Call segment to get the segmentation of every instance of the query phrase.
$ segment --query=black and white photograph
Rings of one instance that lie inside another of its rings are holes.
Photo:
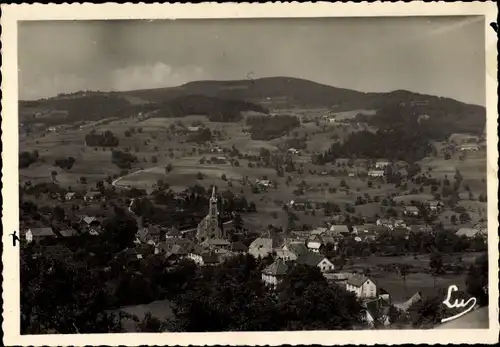
[[[381,331],[463,329],[498,329],[498,322],[490,320],[491,312],[498,312],[498,286],[488,280],[499,264],[489,264],[491,252],[497,252],[497,219],[497,206],[491,206],[491,187],[497,187],[496,150],[496,110],[488,110],[487,86],[488,70],[486,35],[496,35],[484,14],[365,17],[199,18],[17,20],[17,116],[17,129],[8,129],[18,142],[3,151],[16,151],[18,183],[3,181],[18,193],[18,226],[4,231],[4,248],[16,248],[19,273],[19,335],[332,331]]]

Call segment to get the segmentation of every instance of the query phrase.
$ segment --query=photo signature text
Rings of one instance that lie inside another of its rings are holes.
[[[458,318],[472,310],[476,304],[476,298],[472,297],[465,302],[464,298],[460,300],[455,299],[453,303],[451,303],[452,293],[458,291],[458,287],[455,285],[451,285],[448,289],[447,296],[443,303],[445,305],[450,309],[455,308],[467,308],[466,310],[460,313],[450,317],[441,320],[442,323]],[[472,305],[469,304],[472,303]]]

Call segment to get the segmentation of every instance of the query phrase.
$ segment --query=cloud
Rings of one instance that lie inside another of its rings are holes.
[[[162,62],[148,65],[134,65],[123,68],[116,69],[112,72],[111,81],[111,89],[118,91],[123,91],[141,89],[148,89],[177,86],[195,80],[211,79],[210,75],[200,67],[194,66],[173,67]]]
[[[62,92],[67,93],[76,92],[82,90],[88,89],[88,83],[85,79],[74,74],[60,74],[45,76],[42,77],[39,75],[32,80],[27,80],[20,69],[19,74],[20,83],[19,88],[19,95],[20,99],[29,100],[50,97],[52,97]]]

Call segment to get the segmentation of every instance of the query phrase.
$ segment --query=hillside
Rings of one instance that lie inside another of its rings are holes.
[[[120,92],[102,93],[88,93],[72,98],[67,96],[32,102],[20,102],[20,115],[25,114],[27,109],[35,103],[40,107],[56,110],[68,110],[67,119],[76,120],[84,119],[91,120],[108,117],[123,117],[142,110],[160,110],[164,115],[173,114],[180,116],[190,113],[213,114],[220,113],[220,109],[228,109],[230,120],[239,120],[233,113],[245,110],[253,110],[266,113],[266,109],[288,108],[331,108],[333,112],[349,111],[359,109],[378,110],[399,105],[406,105],[416,112],[434,117],[433,125],[451,127],[456,132],[467,132],[480,133],[484,129],[486,117],[485,108],[480,106],[465,104],[452,99],[421,94],[400,90],[387,93],[365,93],[347,89],[338,88],[301,79],[285,77],[274,77],[253,80],[219,81],[201,81],[191,82],[177,87]]]

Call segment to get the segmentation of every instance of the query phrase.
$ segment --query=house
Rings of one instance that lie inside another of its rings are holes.
[[[394,228],[394,221],[391,219],[377,219],[377,226],[380,226],[386,228],[390,230],[393,230]]]
[[[410,298],[405,302],[400,304],[396,303],[393,305],[397,308],[401,310],[406,312],[413,304],[422,300],[422,294],[419,292],[417,292]]]
[[[393,223],[394,227],[406,227],[406,222],[402,219],[396,219],[392,221],[394,222]]]
[[[312,252],[308,252],[303,254],[302,254],[297,258],[296,263],[297,264],[305,265],[313,267],[318,267],[322,273],[334,271],[334,264],[325,257],[316,253]]]
[[[464,236],[468,238],[473,238],[477,235],[482,235],[481,230],[473,228],[460,228],[456,233],[457,236]]]
[[[330,234],[331,232],[333,236],[346,236],[350,234],[350,233],[349,229],[347,225],[331,225],[330,228]]]
[[[152,255],[154,251],[153,247],[149,245],[141,245],[140,247],[128,248],[127,248],[116,254],[115,258],[121,258],[126,260],[129,262],[136,262],[141,260],[145,258],[149,255]]]
[[[385,171],[383,170],[369,170],[368,172],[368,176],[373,177],[383,177],[385,175]]]
[[[82,222],[87,226],[99,226],[100,224],[99,220],[95,217],[91,216],[86,216],[82,218]]]
[[[274,238],[267,238],[261,237],[256,239],[250,244],[248,252],[256,258],[263,258],[271,254],[276,247],[277,249],[277,240]]]
[[[431,226],[425,225],[412,225],[408,228],[410,228],[410,230],[413,234],[420,233],[431,233],[433,232],[433,228]]]
[[[256,183],[261,186],[264,187],[271,187],[273,185],[271,181],[269,180],[256,180]]]
[[[320,235],[328,231],[328,228],[323,227],[319,227],[311,231],[311,235]]]
[[[444,205],[443,204],[441,201],[429,201],[427,204],[430,210],[434,212],[438,211],[442,209]]]
[[[102,231],[100,226],[90,226],[92,227],[88,228],[88,234],[92,236],[97,236],[101,234],[101,230]]]
[[[230,247],[231,251],[238,254],[244,254],[248,252],[248,247],[240,241],[235,241],[237,242],[233,242]]]
[[[54,233],[52,228],[48,227],[45,227],[41,228],[31,228],[27,230],[25,234],[25,238],[28,243],[35,242],[37,243],[56,236]]]
[[[378,234],[379,229],[380,230],[378,226],[370,224],[367,224],[363,225],[353,226],[353,232],[356,236],[355,240],[358,242],[362,241],[366,242],[375,240]]]
[[[188,129],[189,132],[198,132],[200,128],[201,127],[196,126],[189,126]]]
[[[168,230],[165,234],[165,238],[169,239],[170,238],[178,238],[182,236],[182,234],[177,228],[173,227],[172,228]]]
[[[309,250],[315,253],[319,253],[320,248],[323,246],[323,242],[320,236],[318,235],[312,235],[307,242],[306,245]]]
[[[308,249],[304,242],[296,242],[290,241],[292,242],[288,242],[284,245],[283,245],[281,249],[285,251],[288,251],[292,253],[297,257],[298,257],[303,254],[308,252]]]
[[[297,210],[301,210],[302,211],[306,209],[308,204],[307,201],[301,200],[292,200],[290,201],[290,205],[293,209]]]
[[[220,249],[224,249],[228,250],[232,244],[228,241],[223,239],[216,239],[218,238],[213,239],[209,238],[207,239],[201,243],[201,246],[212,250]]]
[[[407,216],[414,216],[414,217],[419,215],[420,211],[419,210],[416,206],[406,206],[404,210],[404,214]]]
[[[377,229],[377,225],[373,224],[365,224],[361,225],[357,225],[353,226],[352,231],[355,234],[359,234],[373,232]]]
[[[460,151],[478,151],[480,150],[480,146],[476,144],[465,144],[461,146],[460,147]]]
[[[68,201],[74,200],[76,197],[76,193],[74,192],[67,192],[65,195],[65,200]]]
[[[99,200],[101,196],[101,192],[97,191],[90,191],[92,192],[87,192],[84,197],[84,200],[88,202]]]
[[[210,266],[217,265],[220,261],[219,262],[219,257],[214,252],[206,251],[201,251],[200,247],[196,249],[189,253],[187,257],[195,262],[197,265],[202,266]]]
[[[386,327],[390,325],[389,313],[390,307],[390,303],[382,298],[376,298],[378,299],[368,301],[364,304],[365,308],[365,318],[367,323],[372,327],[376,327],[381,325]]]
[[[276,257],[285,261],[286,262],[292,261],[296,261],[298,256],[297,255],[296,253],[291,251],[287,249],[280,249],[276,251]]]
[[[162,234],[162,230],[157,226],[153,225],[149,225],[148,227],[147,225],[148,236],[149,234],[149,239],[156,243],[160,242]]]
[[[375,168],[378,169],[383,169],[388,166],[390,165],[390,161],[383,159],[379,160],[375,163]]]
[[[346,282],[346,290],[354,293],[360,298],[372,298],[376,297],[376,286],[374,282],[369,278],[365,276],[355,274],[350,277]]]
[[[67,228],[69,229],[64,229],[59,231],[59,233],[62,237],[66,238],[70,237],[74,237],[79,236],[79,233],[75,230],[71,228]]]
[[[299,154],[299,150],[295,148],[289,148],[288,151],[289,153],[294,154]]]
[[[261,276],[262,280],[265,284],[267,286],[273,289],[277,289],[277,286],[281,284],[287,272],[289,271],[290,267],[283,259],[278,259],[263,270]]]
[[[169,249],[169,251],[165,252],[165,257],[171,262],[175,262],[188,256],[188,252],[183,246],[176,244]]]
[[[327,281],[334,283],[339,284],[345,285],[346,281],[352,276],[352,273],[344,272],[334,272],[332,273],[325,273],[323,274]]]

